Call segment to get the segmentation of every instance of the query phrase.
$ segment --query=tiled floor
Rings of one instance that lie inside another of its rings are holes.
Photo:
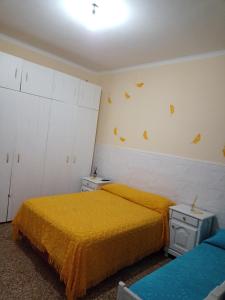
[[[11,223],[6,224],[0,224],[0,299],[3,300],[29,300],[33,299],[42,300],[49,300],[66,299],[64,292],[64,284],[60,281],[56,272],[27,244],[23,242],[19,242],[15,243],[12,239],[11,230]],[[148,273],[153,271],[169,261],[169,258],[164,257],[163,252],[159,252],[146,258],[132,266],[124,269],[104,281],[95,287],[89,290],[87,294],[82,300],[96,299],[99,300],[107,300],[116,299],[117,284],[121,280],[129,285]]]

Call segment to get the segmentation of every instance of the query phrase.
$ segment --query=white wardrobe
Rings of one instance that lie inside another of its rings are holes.
[[[0,222],[12,220],[21,204],[25,199],[38,196],[76,192],[80,191],[80,178],[90,173],[93,155],[98,114],[101,91],[100,87],[76,78],[4,53],[0,53]]]

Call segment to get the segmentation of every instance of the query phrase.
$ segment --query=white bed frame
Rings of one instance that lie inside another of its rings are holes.
[[[143,300],[139,297],[128,288],[125,283],[121,281],[118,285],[117,298],[117,300]],[[210,292],[208,296],[204,299],[202,300],[225,300],[225,281],[220,285],[218,286]],[[149,300],[151,300],[150,298]]]
[[[143,300],[139,297],[134,293],[130,290],[129,289],[124,282],[120,281],[118,285],[117,298],[117,300]]]
[[[225,298],[225,280],[221,285],[217,286],[214,290],[211,291],[209,295],[204,299],[207,300],[224,300]]]

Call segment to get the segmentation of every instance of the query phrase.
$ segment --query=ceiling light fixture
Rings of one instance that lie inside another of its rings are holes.
[[[129,10],[125,0],[64,0],[64,6],[69,15],[77,22],[85,27],[89,30],[94,31],[99,30],[103,30],[118,26],[124,23],[128,18],[129,14]]]
[[[96,12],[96,8],[98,8],[98,5],[96,3],[92,3],[93,8],[92,13],[95,14]]]

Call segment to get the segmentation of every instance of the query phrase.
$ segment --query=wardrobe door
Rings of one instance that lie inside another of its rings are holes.
[[[17,118],[18,107],[17,106],[17,97],[19,93],[9,90],[0,87],[0,222],[4,222],[7,220],[8,198],[10,191],[10,181],[12,169],[13,158],[15,143],[16,136]]]
[[[79,106],[89,108],[98,110],[99,108],[101,93],[101,87],[85,81],[81,80],[79,92],[78,104]]]
[[[80,191],[81,181],[82,177],[90,175],[95,144],[95,140],[97,124],[98,116],[98,111],[91,109],[83,108],[79,106],[77,110],[76,127],[76,137],[74,140],[72,160],[72,174],[71,191],[76,192]]]
[[[52,98],[68,104],[73,104],[73,105],[77,104],[78,94],[80,83],[80,79],[76,78],[60,72],[56,71],[54,73],[53,87],[53,91]]]
[[[47,195],[52,194],[61,194],[70,192],[71,168],[71,163],[72,157],[71,157],[74,134],[75,126],[74,120],[75,118],[76,110],[75,106],[71,105],[67,105],[63,103],[57,102],[52,102],[51,109],[49,127],[47,149],[46,158],[44,179],[43,188],[43,194]]]
[[[44,164],[44,160],[46,149],[47,135],[49,112],[50,105],[49,100],[26,94],[20,93],[19,106],[18,108],[19,114],[17,129],[17,139],[15,151],[11,184],[11,194],[9,202],[8,216],[8,220],[11,220],[15,215],[23,201],[31,197],[41,196],[41,187],[43,178]]]
[[[19,58],[5,53],[0,52],[0,86],[11,89],[18,90],[20,89],[21,74],[22,66],[22,59]]]
[[[24,61],[23,65],[22,78],[21,87],[21,91],[34,95],[36,95],[44,97],[51,98],[52,94],[53,79],[53,75],[54,71],[53,70],[40,65],[35,64],[27,61]]]

